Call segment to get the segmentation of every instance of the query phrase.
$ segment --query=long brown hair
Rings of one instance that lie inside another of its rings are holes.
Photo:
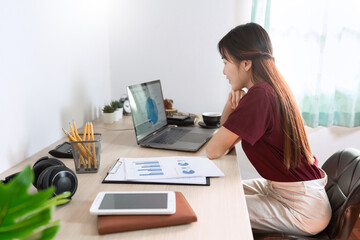
[[[252,65],[253,83],[267,81],[273,88],[275,92],[279,108],[282,118],[282,125],[284,141],[284,165],[288,168],[299,167],[302,163],[302,158],[305,158],[309,164],[314,164],[314,158],[306,134],[303,120],[295,99],[288,85],[278,70],[274,61],[271,41],[266,31],[259,25],[255,23],[249,23],[235,27],[221,39],[218,45],[219,51],[223,58],[239,63],[243,60],[252,60]]]

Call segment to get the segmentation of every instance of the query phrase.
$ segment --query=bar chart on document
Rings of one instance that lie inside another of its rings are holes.
[[[199,177],[224,176],[220,169],[217,168],[215,164],[206,158],[198,157],[192,157],[174,156],[172,157],[146,158],[120,158],[124,161],[125,175],[127,180],[150,179],[163,179],[186,178]]]
[[[159,176],[164,175],[163,169],[161,168],[160,163],[159,161],[135,161],[133,163],[137,169],[138,175],[141,176]]]

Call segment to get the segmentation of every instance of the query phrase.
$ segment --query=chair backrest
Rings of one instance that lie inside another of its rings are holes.
[[[353,148],[349,148],[339,151],[334,154],[323,164],[322,169],[328,174],[328,182],[326,186],[326,190],[332,209],[332,217],[328,226],[325,230],[331,239],[348,239],[349,235],[350,235],[355,223],[359,216],[360,208],[360,151]]]

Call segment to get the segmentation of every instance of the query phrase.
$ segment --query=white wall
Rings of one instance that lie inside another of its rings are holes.
[[[5,0],[0,2],[0,79],[1,83],[0,92],[0,107],[1,111],[0,126],[1,139],[0,146],[0,173],[13,166],[27,157],[52,144],[64,136],[61,127],[68,128],[68,123],[73,120],[80,126],[98,116],[97,109],[110,99],[110,76],[109,53],[108,24],[108,7],[106,1],[84,0],[49,1],[45,0],[37,1]]]
[[[334,126],[328,128],[322,127],[312,128],[306,127],[306,129],[311,147],[314,155],[318,158],[320,167],[333,153],[339,150],[350,147],[360,149],[360,127],[352,128]]]
[[[126,93],[126,86],[131,84],[159,79],[161,80],[165,98],[170,98],[174,100],[174,107],[183,112],[201,113],[207,111],[222,111],[229,89],[228,82],[222,73],[223,63],[217,49],[217,43],[225,34],[235,26],[236,0],[184,0],[180,1],[172,0],[123,0],[115,1],[110,16],[110,35],[111,93],[113,98],[119,98]]]
[[[221,111],[228,91],[228,85],[222,73],[222,63],[216,47],[221,37],[235,26],[236,0],[200,0],[194,1],[156,0],[152,1],[140,0],[73,0],[61,1],[29,0],[0,1],[0,78],[2,83],[0,108],[2,113],[0,128],[2,135],[0,149],[0,173],[63,137],[62,127],[67,128],[70,121],[75,120],[80,128],[85,121],[91,120],[99,116],[99,110],[104,104],[125,94],[126,85],[161,78],[165,95],[174,99],[176,107],[181,111],[195,112],[212,111]]]
[[[221,37],[237,24],[247,22],[250,16],[251,4],[246,0],[182,0],[107,0],[5,0],[0,2],[0,131],[0,173],[58,140],[63,137],[62,127],[67,128],[70,121],[75,120],[79,126],[99,116],[99,110],[104,104],[125,94],[126,85],[161,78],[165,97],[174,99],[176,108],[182,111],[200,113],[204,111],[221,111],[229,89],[227,80],[222,74],[223,64],[217,51],[217,44]],[[360,128],[347,128],[334,127],[326,128],[307,129],[314,154],[319,158],[320,163],[338,149],[351,146],[360,149]]]

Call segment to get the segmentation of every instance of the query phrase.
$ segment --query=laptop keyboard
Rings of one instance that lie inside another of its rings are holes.
[[[170,128],[170,129],[154,139],[151,140],[151,143],[169,144],[173,144],[177,141],[182,137],[192,130],[179,129],[175,128]]]

